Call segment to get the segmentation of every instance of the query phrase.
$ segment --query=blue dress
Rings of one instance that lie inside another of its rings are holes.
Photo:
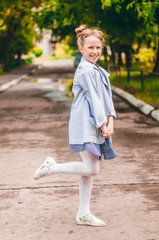
[[[110,137],[108,138],[106,138],[104,143],[102,144],[89,143],[79,144],[70,144],[71,152],[79,152],[83,150],[87,150],[94,154],[95,155],[99,157],[99,160],[102,160],[102,155],[104,155],[104,159],[107,160],[112,159],[118,156],[118,154],[112,149],[112,145]]]
[[[118,156],[118,155],[112,148],[112,144],[110,136],[109,138],[106,138],[104,143],[102,144],[96,144],[91,142],[82,144],[70,144],[71,152],[79,152],[83,150],[87,150],[94,154],[95,155],[99,157],[99,160],[102,160],[102,155],[104,155],[104,159],[107,160],[112,159]],[[107,79],[104,73],[98,65],[98,69],[99,68],[101,74],[103,75],[106,81],[107,81]]]

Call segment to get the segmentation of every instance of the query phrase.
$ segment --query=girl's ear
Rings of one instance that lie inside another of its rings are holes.
[[[81,47],[79,47],[79,51],[80,51],[82,55],[83,53],[83,48]]]

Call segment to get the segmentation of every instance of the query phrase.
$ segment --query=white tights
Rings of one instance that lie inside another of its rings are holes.
[[[65,173],[66,174],[72,174],[81,175],[79,186],[79,208],[78,213],[81,217],[90,211],[90,200],[93,182],[93,176],[98,174],[100,169],[99,165],[99,161],[97,156],[86,150],[84,150],[80,152],[81,159],[82,157],[82,162],[73,162],[58,164],[58,163],[53,165],[50,169],[50,173],[53,174]]]

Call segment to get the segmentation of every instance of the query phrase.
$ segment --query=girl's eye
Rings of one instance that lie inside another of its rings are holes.
[[[89,47],[89,49],[93,49],[93,47]]]

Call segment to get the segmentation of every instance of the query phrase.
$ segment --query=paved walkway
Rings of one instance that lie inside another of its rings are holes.
[[[87,240],[92,239],[107,240],[158,240],[159,232],[158,224],[159,224],[159,186],[158,153],[159,128],[154,120],[138,112],[120,98],[114,95],[114,101],[117,112],[117,118],[115,122],[115,133],[113,137],[113,143],[114,149],[118,152],[119,157],[111,161],[102,161],[100,173],[94,180],[94,185],[91,202],[91,209],[93,213],[108,223],[104,228],[84,227],[75,225],[75,217],[78,206],[78,188],[79,176],[65,175],[57,175],[50,177],[44,178],[38,181],[33,181],[33,174],[36,169],[47,156],[51,155],[60,163],[68,161],[80,161],[79,155],[70,153],[68,141],[68,125],[70,110],[72,99],[66,98],[60,89],[62,89],[58,79],[72,78],[71,65],[65,62],[60,62],[61,66],[57,69],[53,63],[50,67],[45,66],[29,79],[29,78],[23,80],[19,84],[0,94],[0,161],[1,165],[0,184],[0,206],[1,216],[0,220],[1,232],[1,238],[4,240],[30,240],[34,239],[45,240]]]

